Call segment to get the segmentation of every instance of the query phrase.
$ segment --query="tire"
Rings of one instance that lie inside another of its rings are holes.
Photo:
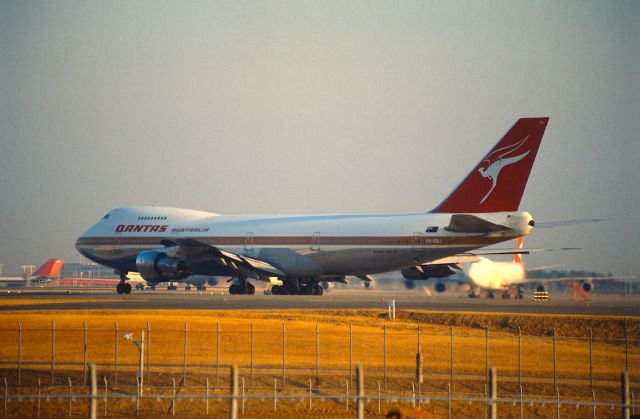
[[[123,289],[124,287],[124,293],[126,294],[130,294],[132,289],[131,285],[127,283],[125,283]]]
[[[239,289],[238,285],[234,284],[232,284],[229,288],[229,293],[233,295],[238,294]]]
[[[246,288],[246,294],[250,295],[254,295],[255,293],[255,286],[249,283],[247,283]]]
[[[316,284],[314,288],[315,288],[314,293],[315,295],[322,296],[324,292],[324,288],[318,284]]]
[[[279,285],[273,285],[271,289],[272,296],[273,295],[282,295],[282,289],[283,287]]]
[[[123,294],[124,292],[124,287],[123,289],[124,284],[122,283],[118,283],[116,286],[116,290],[118,294]]]

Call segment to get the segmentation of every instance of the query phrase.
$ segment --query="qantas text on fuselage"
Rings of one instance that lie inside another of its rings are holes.
[[[252,293],[252,286],[248,279],[269,281],[276,277],[283,283],[272,288],[273,293],[292,294],[321,294],[320,281],[344,281],[347,274],[365,278],[371,274],[403,269],[444,258],[450,258],[467,251],[529,234],[535,225],[531,216],[518,208],[549,118],[521,118],[447,198],[429,212],[398,214],[311,215],[226,215],[185,209],[147,206],[112,209],[76,241],[76,248],[89,259],[112,268],[122,275],[123,281],[118,286],[118,292],[128,292],[124,280],[126,272],[139,272],[146,281],[157,282],[184,278],[190,275],[212,275],[236,277],[230,292]]]

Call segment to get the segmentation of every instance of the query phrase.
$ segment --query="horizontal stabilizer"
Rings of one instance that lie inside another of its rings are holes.
[[[465,214],[456,214],[451,217],[449,225],[444,229],[448,231],[458,233],[486,233],[510,230],[508,227],[496,224],[473,215]]]

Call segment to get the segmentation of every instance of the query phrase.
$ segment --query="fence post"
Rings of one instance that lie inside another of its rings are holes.
[[[276,412],[277,412],[277,379],[274,378],[273,398],[273,411]]]
[[[83,321],[83,385],[87,385],[87,328],[86,321]]]
[[[454,334],[453,325],[451,325],[450,328],[450,383],[451,391],[453,391],[453,386],[454,366],[454,347],[453,338]]]
[[[103,376],[104,384],[104,415],[105,417],[108,416],[108,384],[106,376]]]
[[[592,353],[593,335],[592,328],[589,328],[589,373],[590,389],[593,390],[593,362]]]
[[[219,387],[219,379],[220,359],[220,325],[218,321],[216,324],[216,387]]]
[[[54,383],[54,375],[55,353],[55,323],[53,320],[51,323],[52,327],[51,332],[51,364],[50,368],[51,382],[52,386]]]
[[[114,382],[116,387],[118,384],[118,335],[119,331],[118,326],[118,322],[114,320]]]
[[[151,340],[151,329],[150,324],[151,323],[147,322],[147,331],[146,352],[146,376],[147,374],[146,380],[147,386],[151,386],[150,377],[150,362]]]
[[[183,386],[186,386],[187,366],[188,348],[188,324],[186,321],[184,324],[184,349],[183,370]]]
[[[139,416],[140,412],[140,378],[138,377],[136,377],[137,390],[136,399],[136,416]]]
[[[556,395],[557,413],[557,419],[560,419],[560,398],[559,389],[560,388],[556,387]]]
[[[487,323],[485,330],[485,375],[488,380],[489,370],[489,326]]]
[[[89,371],[90,377],[90,398],[89,419],[96,419],[97,415],[97,385],[96,370],[96,366],[94,362],[89,365],[90,373]]]
[[[628,373],[626,370],[621,373],[621,393],[622,413],[621,417],[624,419],[630,419],[630,413],[631,415],[630,406],[630,397],[629,380]]]
[[[452,416],[452,402],[451,397],[452,399],[452,394],[451,383],[449,383],[447,384],[448,390],[448,418],[451,418]]]
[[[520,390],[520,418],[522,419],[524,418],[523,403],[523,390],[522,386],[519,386]]]
[[[346,381],[346,391],[345,404],[345,408],[347,412],[349,409],[349,381]]]
[[[175,379],[176,378],[172,377],[172,395],[171,412],[172,416],[175,416],[176,398],[176,384]]]
[[[282,324],[282,379],[283,383],[282,387],[284,388],[286,385],[286,366],[285,368],[286,362],[286,329],[284,321]]]
[[[596,419],[596,411],[597,407],[596,402],[596,397],[595,392],[596,391],[592,390],[592,407],[593,419]]]
[[[356,415],[357,419],[364,419],[364,399],[365,395],[364,384],[364,378],[363,367],[360,363],[356,366],[357,386],[357,402]]]
[[[68,382],[69,386],[68,391],[68,416],[71,417],[72,409],[72,382],[70,377],[68,377]]]
[[[250,385],[253,386],[254,364],[254,327],[253,322],[251,322],[250,327]]]
[[[144,352],[145,338],[145,334],[144,330],[141,330],[140,338],[139,357],[139,377],[138,388],[139,396],[143,394],[144,388]]]
[[[311,412],[312,408],[312,379],[309,379],[309,409]]]
[[[206,413],[208,416],[209,412],[209,379],[207,376],[206,381],[206,395],[205,399]]]
[[[490,392],[490,419],[497,419],[497,375],[495,367],[490,367],[490,387],[489,385]]]
[[[244,377],[242,377],[241,380],[241,397],[242,401],[241,408],[241,413],[244,414],[245,410],[245,384]]]
[[[237,417],[238,399],[237,401],[238,393],[238,374],[237,367],[235,364],[230,367],[230,406],[229,415],[230,419],[236,419]]]
[[[350,323],[349,326],[349,381],[352,382],[353,378],[353,369],[352,371],[353,365],[352,366],[353,357],[353,338],[352,323]]]
[[[625,371],[629,371],[628,358],[628,345],[629,341],[628,336],[628,331],[625,325]]]
[[[553,342],[552,340],[553,346],[553,382],[554,388],[557,388],[557,379],[556,358],[556,343],[557,337],[555,327],[553,330]]]
[[[22,354],[22,328],[21,321],[18,321],[18,386],[22,385],[21,384],[21,374]]]
[[[522,378],[521,359],[521,329],[522,328],[518,327],[518,383],[521,388],[522,386]]]
[[[387,326],[385,322],[383,330],[383,378],[384,388],[386,391],[387,387]]]
[[[316,336],[316,365],[316,387],[319,387],[319,330],[318,323],[316,320],[316,328],[315,332]]]
[[[412,388],[412,407],[416,407],[416,387],[414,382],[412,380],[411,384]]]
[[[4,377],[4,383],[5,387],[4,396],[4,416],[7,416],[7,412],[8,396],[8,385],[6,377]]]
[[[41,398],[41,381],[39,376],[37,380],[38,385],[37,402],[37,417],[40,417]]]
[[[381,412],[381,388],[380,381],[377,381],[378,393],[378,414],[382,413]]]
[[[421,352],[421,327],[418,323],[417,332],[417,343],[416,366],[416,382],[419,387],[423,380],[423,356]]]

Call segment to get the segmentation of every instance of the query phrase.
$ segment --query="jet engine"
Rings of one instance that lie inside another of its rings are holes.
[[[591,292],[594,288],[594,284],[590,281],[583,281],[581,285],[582,290],[588,293],[589,292]]]
[[[158,282],[179,279],[183,279],[189,276],[185,262],[177,258],[171,257],[162,252],[154,250],[150,250],[139,253],[136,259],[136,267],[141,276],[146,280],[152,282]]]
[[[207,284],[212,287],[217,285],[218,284],[218,280],[215,278],[209,278],[211,279],[207,280]]]
[[[444,292],[446,290],[446,286],[444,283],[440,282],[438,282],[434,287],[437,292],[440,293]]]
[[[426,280],[430,278],[444,278],[454,274],[455,272],[448,265],[445,264],[441,265],[422,265],[418,267],[415,267],[404,269],[401,272],[404,278],[410,280]]]
[[[414,289],[416,286],[415,282],[412,280],[407,279],[407,280],[404,281],[404,284],[407,289]]]

